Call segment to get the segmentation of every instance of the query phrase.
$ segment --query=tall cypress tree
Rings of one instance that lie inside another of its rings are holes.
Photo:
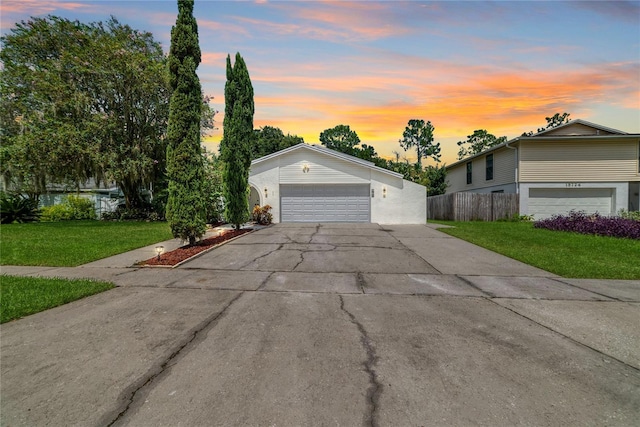
[[[225,215],[228,222],[234,224],[237,229],[248,219],[249,211],[247,193],[249,169],[251,162],[252,141],[254,137],[253,122],[254,108],[253,89],[247,67],[241,55],[237,52],[234,65],[232,67],[230,56],[227,57],[227,81],[225,87],[225,111],[223,139],[220,146],[221,156],[225,163],[224,174]]]
[[[205,173],[203,159],[201,152],[200,129],[202,94],[200,82],[196,70],[201,60],[201,53],[199,45],[197,23],[193,15],[194,0],[178,0],[178,15],[176,23],[171,32],[171,45],[168,59],[169,79],[172,91],[167,134],[168,145],[167,150],[167,173],[169,180],[167,209],[166,216],[174,236],[188,241],[191,245],[206,231],[205,204],[203,186]]]

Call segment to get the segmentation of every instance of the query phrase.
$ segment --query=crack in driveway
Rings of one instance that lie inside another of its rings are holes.
[[[367,358],[363,363],[364,368],[369,377],[369,387],[366,395],[368,410],[364,415],[364,420],[363,424],[374,427],[378,426],[377,414],[379,397],[382,392],[382,385],[379,381],[375,368],[378,358],[375,349],[367,332],[363,325],[358,321],[354,315],[345,308],[345,303],[343,295],[339,295],[340,303],[340,309],[347,314],[351,322],[357,327],[361,337],[360,341],[366,353]]]
[[[238,270],[241,270],[250,265],[256,262],[261,259],[266,257],[282,249],[284,245],[284,243],[280,243],[277,248],[276,248],[272,250],[267,253],[257,257],[250,261],[238,267]]]
[[[300,254],[300,259],[296,264],[291,270],[291,271],[295,271],[298,266],[303,262],[304,262],[304,255],[306,251],[300,251],[299,256]]]
[[[177,345],[176,349],[170,353],[168,357],[161,363],[152,367],[146,374],[134,382],[121,393],[121,398],[126,402],[126,406],[114,416],[114,412],[119,410],[118,409],[104,415],[98,424],[101,425],[113,426],[122,421],[132,406],[144,395],[148,395],[153,385],[154,380],[171,368],[171,364],[178,356],[183,356],[196,347],[196,345],[186,350],[204,331],[205,334],[214,327],[217,323],[226,313],[229,309],[244,293],[240,292],[230,301],[218,312],[208,318],[195,328],[187,339]]]

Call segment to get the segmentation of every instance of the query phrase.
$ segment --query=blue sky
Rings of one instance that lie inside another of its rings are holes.
[[[204,92],[214,97],[213,106],[220,111],[216,121],[221,129],[224,108],[225,56],[239,51],[246,61],[254,87],[256,108],[255,126],[279,126],[284,132],[303,136],[307,143],[318,143],[319,132],[339,124],[347,124],[358,133],[363,143],[375,146],[379,154],[390,158],[395,150],[413,160],[413,152],[404,153],[397,143],[409,119],[431,120],[446,163],[456,161],[457,142],[479,128],[511,138],[544,125],[544,117],[559,112],[628,132],[640,133],[640,2],[555,1],[463,2],[374,1],[344,2],[322,1],[196,1],[194,13],[198,22],[203,61],[198,70]],[[85,22],[106,21],[111,15],[137,29],[151,31],[167,52],[177,13],[177,1],[87,1],[3,0],[0,6],[3,35],[18,21],[34,16],[56,15]],[[207,138],[207,145],[213,149],[223,133],[220,128]]]

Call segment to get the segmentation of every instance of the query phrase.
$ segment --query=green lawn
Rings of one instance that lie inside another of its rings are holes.
[[[440,231],[561,276],[571,278],[640,279],[640,241],[636,240],[584,235],[575,233],[554,231],[533,228],[533,224],[528,222],[467,222],[433,221],[439,223],[454,226],[454,228],[441,228]]]
[[[28,277],[21,277],[0,275],[0,304],[2,308],[0,312],[0,324],[29,315],[113,288],[113,284],[89,280],[74,280]]]
[[[63,266],[76,266],[172,238],[169,226],[164,222],[118,222],[96,221],[65,221],[67,222],[15,224],[3,224],[0,229],[0,265]]]

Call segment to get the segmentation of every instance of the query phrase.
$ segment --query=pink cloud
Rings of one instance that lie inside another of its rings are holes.
[[[217,34],[236,35],[250,36],[250,33],[244,26],[240,25],[233,24],[226,22],[221,22],[202,18],[198,17],[197,21],[199,30],[202,29],[207,30],[213,32]],[[174,14],[173,19],[174,23],[176,18]]]
[[[94,7],[88,4],[69,1],[51,1],[29,0],[22,0],[18,1],[10,0],[4,0],[1,5],[2,13],[17,14],[42,15],[50,13],[56,10],[68,10],[91,9]]]

